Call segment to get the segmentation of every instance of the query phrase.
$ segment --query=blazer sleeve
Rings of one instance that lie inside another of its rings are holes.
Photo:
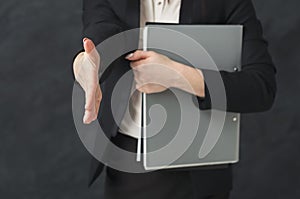
[[[111,7],[109,1],[105,0],[83,0],[83,12],[82,16],[83,28],[83,36],[90,38],[94,42],[96,46],[103,41],[108,38],[112,36],[125,30],[126,28],[125,26],[114,12]]]
[[[226,24],[238,24],[243,25],[244,34],[243,37],[242,62],[242,70],[237,72],[232,72],[220,71],[220,74],[216,71],[206,70],[202,70],[204,77],[205,83],[212,82],[220,77],[220,75],[224,83],[227,103],[226,111],[233,112],[247,113],[265,111],[271,108],[276,94],[276,83],[275,78],[276,70],[273,63],[267,48],[268,44],[263,38],[262,27],[260,22],[257,18],[254,7],[251,0],[226,0],[226,5],[225,9],[226,17]],[[200,110],[201,109],[224,109],[221,102],[214,99],[212,104],[212,99],[209,90],[214,89],[214,93],[219,93],[218,91],[222,87],[215,85],[209,85],[209,89],[205,84],[205,96],[204,98],[197,97]]]
[[[83,31],[83,37],[86,37],[92,40],[96,46],[105,40],[114,35],[124,31],[128,28],[124,24],[118,17],[114,12],[108,0],[83,0],[83,11],[82,15]],[[100,78],[100,82],[104,82],[104,81],[108,76],[111,72],[111,68],[108,68],[105,72]],[[78,54],[84,51],[84,49],[82,49],[73,57],[73,63]],[[73,66],[72,70],[73,80],[75,78],[73,71]],[[101,56],[101,52],[100,53]]]

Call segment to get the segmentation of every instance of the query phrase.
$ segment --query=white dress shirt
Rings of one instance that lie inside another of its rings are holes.
[[[143,28],[146,22],[152,22],[173,23],[179,23],[180,10],[181,6],[181,0],[140,0],[140,27]],[[141,111],[142,107],[141,100],[141,92],[135,91],[131,97],[125,114],[120,126],[119,132],[130,136],[138,139],[141,135]],[[140,40],[140,44],[142,44],[142,33]],[[134,91],[135,87],[135,83],[132,88]]]

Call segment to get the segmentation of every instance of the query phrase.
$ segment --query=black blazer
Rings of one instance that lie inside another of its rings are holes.
[[[271,108],[275,97],[276,89],[275,75],[276,70],[273,64],[267,48],[267,43],[263,38],[261,24],[257,18],[251,0],[182,0],[180,15],[180,24],[239,24],[244,26],[243,48],[242,59],[242,70],[238,72],[229,72],[221,71],[221,76],[224,82],[227,98],[227,110],[235,112],[245,113],[265,111]],[[115,34],[119,33],[123,31],[139,27],[140,0],[83,0],[83,29],[84,37],[88,37],[94,41],[96,45]],[[115,84],[122,75],[130,69],[128,61],[121,57],[115,61],[103,75],[100,80],[103,96],[98,119],[107,136],[110,137],[116,134],[120,121],[115,121],[112,116],[110,104],[111,98],[111,92]],[[223,169],[223,174],[220,170],[216,171],[211,170],[212,174],[216,179],[205,180],[205,176],[199,176],[202,171],[195,170],[191,170],[191,175],[195,180],[195,186],[210,192],[216,192],[220,189],[226,189],[231,184],[230,169]],[[122,118],[125,111],[128,100],[132,78],[124,88],[124,93],[121,93],[118,110]],[[90,184],[97,178],[103,169],[103,165],[94,159],[92,162]],[[211,109],[211,105],[209,92],[207,88],[205,98],[198,98],[199,106],[200,109]],[[218,75],[216,71],[203,70],[204,80],[213,79]],[[218,104],[214,104],[214,108],[218,109]],[[219,89],[218,86],[212,89]],[[219,188],[216,183],[220,184]]]

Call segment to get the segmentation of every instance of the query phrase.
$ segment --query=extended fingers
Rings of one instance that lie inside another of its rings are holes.
[[[99,110],[101,101],[102,99],[102,93],[100,87],[100,85],[97,86],[97,87],[95,99],[96,115],[98,115]]]
[[[98,86],[94,89],[91,89],[87,92],[86,93],[85,98],[86,96],[86,100],[85,111],[83,121],[85,124],[89,124],[93,121],[97,119],[98,114],[100,105],[102,98],[102,92],[100,88],[100,85],[96,85]]]
[[[94,121],[97,117],[97,116],[94,111],[90,111],[86,110],[84,115],[83,122],[85,124],[89,124]]]
[[[89,86],[85,92],[85,100],[86,98],[85,109],[87,110],[91,110],[95,108],[94,104],[95,101],[96,87],[97,89],[96,85],[92,85],[94,86]]]

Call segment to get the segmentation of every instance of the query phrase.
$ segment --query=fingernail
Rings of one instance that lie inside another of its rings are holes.
[[[89,124],[88,123],[87,113],[85,112],[83,119],[83,123],[85,124]]]
[[[133,53],[131,53],[125,57],[127,58],[125,59],[128,59],[133,56]]]
[[[84,119],[83,122],[85,124],[90,124],[92,122],[87,119]]]

